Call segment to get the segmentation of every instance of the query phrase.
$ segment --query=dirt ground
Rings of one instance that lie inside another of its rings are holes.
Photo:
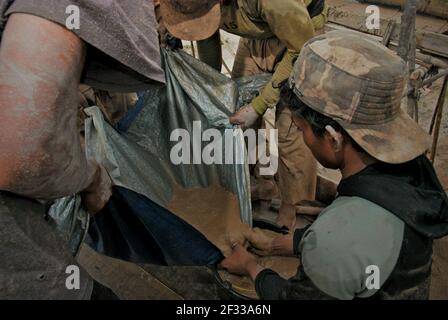
[[[432,282],[431,289],[431,299],[448,299],[448,237],[446,237],[435,241],[433,248],[434,251],[433,256]],[[439,178],[446,192],[448,192],[448,97],[446,97],[444,111],[441,126],[439,141],[434,165]],[[440,78],[431,88],[431,92],[427,95],[421,97],[419,113],[421,126],[428,131],[437,100],[443,82]]]

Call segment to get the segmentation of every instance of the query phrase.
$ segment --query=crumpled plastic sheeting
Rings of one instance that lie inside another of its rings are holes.
[[[243,134],[240,129],[229,124],[228,117],[240,106],[250,101],[269,79],[266,75],[251,77],[250,81],[240,80],[241,99],[235,82],[182,51],[162,51],[167,83],[165,88],[154,87],[142,96],[144,106],[128,130],[120,133],[105,122],[100,110],[96,107],[86,109],[86,150],[88,159],[94,159],[106,167],[114,183],[146,196],[161,206],[165,206],[170,199],[173,185],[177,184],[186,187],[205,187],[218,183],[228,190],[238,195],[242,222],[252,225],[249,173]],[[170,142],[170,134],[173,129],[183,128],[192,133],[193,121],[201,120],[202,130],[216,128],[222,131],[230,128],[234,131],[233,145],[235,160],[234,165],[173,165],[169,157],[171,148],[177,142]],[[50,215],[57,223],[58,229],[65,239],[70,238],[71,246],[75,253],[87,228],[87,214],[80,206],[80,196],[76,195],[56,201],[50,211]]]
[[[237,104],[238,90],[234,82],[182,51],[169,51],[164,54],[164,58],[167,84],[166,88],[149,90],[144,94],[145,106],[124,136],[134,141],[141,147],[158,159],[151,159],[149,163],[163,166],[165,170],[169,172],[169,181],[174,182],[184,187],[206,187],[218,182],[228,190],[239,195],[243,222],[251,223],[251,213],[248,180],[246,176],[247,166],[244,162],[244,142],[241,130],[235,128],[234,149],[234,155],[240,158],[241,165],[172,165],[170,158],[170,150],[178,142],[170,142],[170,134],[175,129],[186,129],[192,137],[193,127],[193,121],[201,121],[202,131],[211,128],[216,128],[222,131],[227,128],[233,128],[229,123],[228,118],[235,110]],[[150,195],[143,193],[156,202],[163,205],[170,199],[172,183],[168,183],[164,173],[163,183],[154,184],[155,190],[151,191]],[[154,173],[164,170],[160,167]],[[224,149],[223,156],[228,151]],[[241,184],[240,191],[237,187]]]
[[[89,216],[87,212],[81,205],[81,196],[70,196],[57,200],[50,208],[48,214],[56,223],[58,233],[64,241],[68,242],[71,252],[75,253],[79,251],[80,246],[84,239],[89,223]]]
[[[272,78],[272,74],[267,73],[258,74],[244,77],[235,80],[238,89],[239,87],[238,106],[240,107],[250,103],[255,97],[259,95],[259,93],[267,84]]]

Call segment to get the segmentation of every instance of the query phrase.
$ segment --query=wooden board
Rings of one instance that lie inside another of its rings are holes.
[[[390,21],[394,22],[396,25],[391,35],[391,41],[398,42],[400,30],[401,11],[396,8],[380,7],[380,28],[376,30],[369,30],[366,26],[366,21],[368,14],[366,14],[366,8],[369,4],[343,0],[326,0],[329,7],[329,21],[336,24],[352,29],[377,36],[384,37],[387,27]],[[448,33],[448,22],[444,19],[433,17],[418,15],[416,21],[416,29],[417,47],[423,51],[429,53],[448,58],[448,35],[442,33]]]
[[[446,57],[448,57],[448,35],[441,34],[433,32],[425,31],[421,31],[416,33],[416,44],[418,48],[422,48],[426,52]]]
[[[97,281],[109,288],[122,300],[179,300],[183,299],[182,297],[152,275],[137,265],[135,264],[104,256],[97,253],[84,244],[78,256],[78,261],[83,268]]]

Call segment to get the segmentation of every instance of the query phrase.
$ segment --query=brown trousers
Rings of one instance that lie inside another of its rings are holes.
[[[314,200],[316,187],[317,175],[317,164],[311,152],[306,146],[303,140],[302,134],[293,123],[290,110],[286,108],[278,109],[274,112],[268,109],[264,117],[264,126],[268,129],[275,127],[278,131],[278,142],[279,164],[278,171],[276,177],[278,188],[282,202],[288,204],[297,204],[303,200]],[[276,38],[272,38],[264,40],[252,40],[241,38],[239,44],[232,72],[232,78],[237,78],[262,73],[273,73],[278,63],[281,59],[286,49],[284,45]],[[256,168],[255,176],[261,186],[267,184],[262,181],[273,177],[260,177]]]

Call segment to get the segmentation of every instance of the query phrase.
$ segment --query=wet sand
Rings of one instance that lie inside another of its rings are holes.
[[[202,233],[227,256],[232,252],[231,246],[236,242],[246,246],[248,245],[246,239],[249,238],[256,241],[261,247],[275,237],[280,235],[270,231],[264,230],[255,232],[247,225],[241,222],[240,213],[237,196],[220,186],[212,186],[205,188],[193,188],[187,189],[176,186],[174,189],[172,198],[168,205],[168,209],[189,223]],[[285,278],[289,278],[296,274],[299,263],[299,258],[277,257],[264,257],[260,259],[260,264],[277,272]],[[232,275],[222,269],[220,272],[222,279],[231,283],[236,291],[246,296],[253,298],[258,298],[252,280],[247,277],[243,277]]]

